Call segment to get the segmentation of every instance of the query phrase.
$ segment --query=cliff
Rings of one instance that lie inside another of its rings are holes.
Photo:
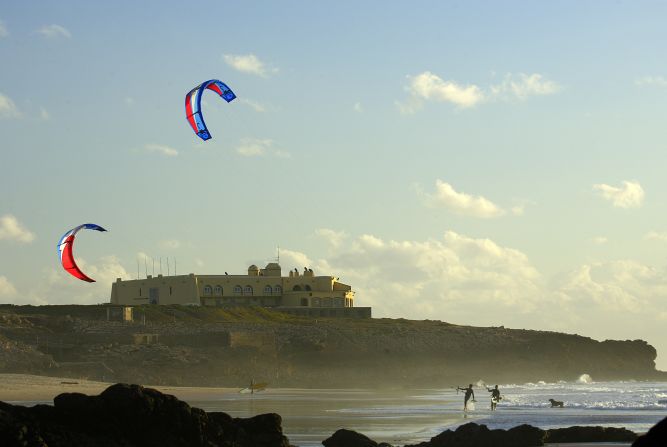
[[[515,329],[459,326],[438,321],[413,321],[401,319],[313,319],[291,316],[261,308],[228,309],[175,306],[146,306],[135,308],[134,322],[107,321],[106,306],[5,306],[0,306],[0,372],[39,374],[110,381],[195,386],[246,386],[250,379],[268,382],[273,386],[298,387],[444,387],[482,379],[488,382],[513,383],[578,379],[581,374],[589,374],[596,380],[633,379],[665,379],[667,374],[655,370],[656,350],[644,341],[598,341],[578,335]]]

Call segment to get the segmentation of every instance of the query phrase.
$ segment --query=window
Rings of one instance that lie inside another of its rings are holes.
[[[312,290],[310,285],[305,285],[305,289],[306,291],[310,291]]]
[[[295,285],[292,290],[295,291],[300,291],[302,290],[301,286],[297,285]]]
[[[141,298],[142,294],[142,290],[143,289],[139,288],[139,295]]]
[[[301,306],[308,306],[308,298],[302,298],[301,301]]]
[[[223,288],[219,285],[218,284],[215,288],[215,295],[218,296],[222,296],[223,294]]]
[[[236,295],[242,295],[242,289],[240,285],[236,285],[235,287],[234,285],[233,294]]]
[[[272,287],[269,285],[268,285],[264,287],[264,295],[271,295],[272,293]]]
[[[210,285],[206,285],[204,288],[204,294],[205,296],[209,296],[212,295],[212,287]]]
[[[172,286],[169,287],[169,293],[171,297],[172,294]]]
[[[244,286],[243,295],[253,295],[253,290],[252,286],[248,285]]]
[[[280,285],[276,285],[275,287],[274,285],[274,294],[279,295],[283,294],[282,293],[282,287]]]

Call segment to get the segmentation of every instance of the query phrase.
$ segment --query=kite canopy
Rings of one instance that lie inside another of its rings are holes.
[[[86,229],[100,231],[108,231],[98,225],[89,223],[80,225],[66,232],[61,238],[58,244],[59,257],[64,269],[77,278],[89,282],[96,282],[84,274],[75,263],[73,252],[73,246],[75,237],[79,230]]]
[[[203,119],[201,111],[201,96],[206,89],[214,91],[229,103],[237,97],[228,86],[219,80],[209,80],[199,85],[193,89],[186,95],[185,100],[186,118],[196,134],[205,141],[211,138],[210,134]]]

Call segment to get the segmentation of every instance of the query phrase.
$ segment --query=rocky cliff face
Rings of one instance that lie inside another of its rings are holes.
[[[135,308],[135,323],[107,321],[105,306],[0,306],[0,372],[17,372],[112,381],[174,385],[245,386],[252,379],[269,382],[272,386],[345,387],[417,386],[440,387],[482,379],[489,382],[514,383],[533,381],[575,380],[582,374],[589,374],[596,380],[627,379],[665,379],[665,374],[655,370],[656,350],[644,341],[598,341],[582,336],[550,332],[458,326],[438,321],[412,321],[400,319],[349,320],[341,319],[312,319],[289,316],[264,309],[232,309],[162,306]]]

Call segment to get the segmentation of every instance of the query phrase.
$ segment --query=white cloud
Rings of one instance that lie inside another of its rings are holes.
[[[0,297],[5,298],[14,297],[17,293],[17,291],[13,284],[4,276],[0,274]]]
[[[13,101],[7,96],[1,93],[0,94],[0,118],[20,118],[21,114]]]
[[[39,29],[37,32],[50,39],[62,37],[67,38],[71,38],[71,33],[67,29],[60,25],[54,24],[46,25]]]
[[[554,94],[560,90],[560,86],[556,83],[546,79],[540,74],[534,73],[529,75],[522,73],[517,74],[519,75],[507,74],[501,84],[490,87],[491,95],[502,97],[507,95],[521,99],[524,99],[530,96],[540,96]]]
[[[228,65],[237,70],[246,73],[254,74],[259,76],[266,77],[271,73],[277,72],[277,69],[268,69],[263,62],[253,54],[241,55],[231,55],[227,54],[223,56],[224,60]]]
[[[446,102],[452,103],[462,108],[470,108],[486,101],[497,100],[525,99],[531,96],[550,95],[560,90],[560,86],[553,81],[547,79],[542,75],[537,73],[527,74],[522,73],[516,74],[508,73],[500,84],[494,85],[484,88],[474,84],[462,85],[450,80],[446,80],[428,70],[415,76],[408,76],[409,82],[406,89],[410,97],[404,102],[398,102],[397,106],[402,113],[409,114],[414,113],[422,107],[425,101]]]
[[[361,103],[360,102],[356,102],[353,106],[353,110],[356,112],[363,112],[363,108]]]
[[[6,37],[9,36],[9,32],[3,21],[0,20],[0,38]]]
[[[639,86],[654,86],[663,88],[667,87],[667,78],[660,76],[644,76],[644,77],[636,79],[635,84]]]
[[[180,247],[182,243],[178,240],[174,239],[170,239],[168,240],[163,240],[159,242],[159,244],[160,248],[168,250],[174,250]]]
[[[592,240],[593,243],[597,245],[603,245],[607,243],[608,242],[608,238],[603,236],[597,236],[599,237],[594,237]]]
[[[331,229],[325,228],[320,228],[315,231],[315,234],[325,239],[332,247],[336,248],[340,247],[343,241],[347,238],[347,234],[343,231],[336,231]]]
[[[261,113],[265,112],[267,108],[263,105],[257,102],[243,98],[239,101],[243,104],[249,107],[255,111]]]
[[[651,231],[646,234],[644,238],[647,240],[655,240],[665,242],[667,242],[667,232],[661,232]]]
[[[173,157],[178,155],[178,151],[175,149],[165,145],[155,144],[146,144],[145,149],[150,152],[156,152],[169,157]]]
[[[273,156],[279,158],[291,158],[291,153],[275,148],[273,140],[269,139],[247,138],[242,138],[238,147],[237,145],[236,152],[240,155],[246,157],[250,157]]]
[[[43,107],[40,107],[40,118],[44,120],[50,120],[51,116],[47,109]]]
[[[621,187],[616,187],[605,184],[597,184],[593,185],[593,189],[598,192],[605,199],[611,202],[614,207],[627,208],[636,208],[641,206],[643,202],[645,193],[638,181],[623,181]]]
[[[32,242],[35,238],[34,234],[24,227],[13,215],[8,214],[0,217],[0,240],[4,239],[27,243]]]
[[[458,192],[449,184],[438,179],[436,182],[436,190],[434,194],[425,194],[428,203],[432,206],[442,206],[458,214],[482,218],[490,218],[499,217],[505,214],[504,210],[489,200],[481,196],[473,196],[462,192]]]

